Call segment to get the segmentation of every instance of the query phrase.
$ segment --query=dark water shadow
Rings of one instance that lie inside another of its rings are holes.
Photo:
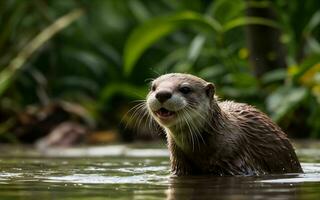
[[[167,193],[167,200],[172,200],[215,199],[320,199],[320,173],[310,173],[308,174],[291,174],[277,175],[255,176],[251,176],[245,177],[241,176],[231,177],[172,177],[171,176]]]

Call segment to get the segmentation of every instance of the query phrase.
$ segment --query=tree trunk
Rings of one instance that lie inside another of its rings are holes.
[[[285,53],[284,47],[280,41],[281,32],[277,29],[268,26],[260,25],[248,25],[246,28],[246,36],[247,44],[249,51],[249,57],[250,63],[253,67],[253,71],[256,77],[259,78],[267,72],[275,69],[282,68],[286,68]],[[276,21],[277,19],[276,14],[271,7],[251,7],[249,5],[246,11],[246,15],[252,17],[261,17],[272,20]]]

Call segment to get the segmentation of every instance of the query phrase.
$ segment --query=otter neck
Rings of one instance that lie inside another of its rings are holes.
[[[210,128],[211,126],[211,131],[215,134],[221,134],[223,131],[220,130],[227,128],[227,124],[231,122],[230,121],[228,115],[220,108],[218,104],[218,100],[215,98],[214,98],[211,103],[211,123]]]
[[[175,126],[169,127],[164,127],[165,131],[167,135],[168,143],[172,143],[173,142],[180,148],[184,151],[190,152],[201,151],[205,149],[208,145],[209,137],[215,137],[221,133],[221,128],[225,127],[225,121],[227,117],[218,105],[216,101],[212,101],[211,108],[206,118],[202,120],[194,120],[193,125],[196,127],[192,127],[192,125],[185,122],[186,123],[179,124]]]
[[[204,148],[204,139],[201,138],[202,136],[195,135],[187,129],[176,130],[172,131],[172,129],[165,128],[165,130],[167,137],[168,144],[171,145],[175,144],[178,147],[184,152],[192,152],[199,151]]]

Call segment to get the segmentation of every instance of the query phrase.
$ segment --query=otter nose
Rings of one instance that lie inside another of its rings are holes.
[[[159,91],[155,96],[158,100],[158,101],[162,103],[169,99],[170,97],[171,99],[172,93],[168,91]]]

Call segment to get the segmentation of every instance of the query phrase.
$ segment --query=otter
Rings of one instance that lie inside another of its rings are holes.
[[[220,101],[215,94],[215,85],[194,75],[179,73],[171,73],[163,75],[152,81],[151,88],[146,99],[146,108],[151,117],[162,127],[166,135],[168,148],[170,153],[171,169],[172,173],[179,176],[192,175],[260,175],[274,173],[302,173],[303,171],[296,155],[294,149],[286,135],[268,116],[254,107],[247,104],[230,101]]]

